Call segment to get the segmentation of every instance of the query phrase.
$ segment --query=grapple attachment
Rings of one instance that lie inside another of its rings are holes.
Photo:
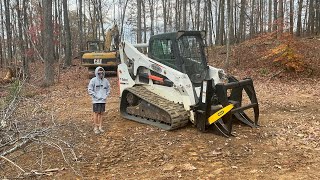
[[[248,78],[240,81],[233,77],[229,77],[229,82],[224,84],[217,84],[213,87],[213,80],[208,80],[203,82],[201,89],[200,101],[196,107],[195,105],[196,115],[196,125],[200,131],[205,131],[209,127],[213,126],[221,133],[226,136],[230,136],[232,132],[232,125],[234,120],[238,120],[252,127],[258,127],[259,110],[258,103],[255,92],[252,79]],[[252,113],[253,121],[245,112],[245,110],[250,110],[248,109],[253,109]],[[246,105],[242,105],[243,103],[243,98],[247,95],[246,101]]]

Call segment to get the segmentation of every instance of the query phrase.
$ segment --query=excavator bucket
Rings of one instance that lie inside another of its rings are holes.
[[[252,127],[258,127],[259,110],[258,103],[255,92],[252,79],[248,78],[240,81],[233,77],[229,77],[229,82],[224,84],[216,84],[214,87],[212,80],[208,80],[203,82],[201,89],[201,93],[200,100],[197,106],[195,107],[196,111],[196,124],[198,128],[202,131],[206,131],[207,128],[212,126],[225,136],[229,136],[232,135],[232,125],[235,120],[237,120],[243,123]],[[252,109],[253,119],[244,111]],[[246,105],[243,105],[243,97],[248,97],[246,100]],[[203,94],[207,94],[204,97]]]

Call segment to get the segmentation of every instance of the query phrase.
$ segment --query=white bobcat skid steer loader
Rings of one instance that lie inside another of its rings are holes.
[[[204,131],[210,127],[214,127],[225,136],[231,135],[233,119],[237,119],[244,123],[253,127],[257,126],[259,114],[258,104],[252,80],[246,79],[239,81],[232,77],[227,77],[223,70],[207,65],[203,39],[205,32],[195,31],[177,31],[179,32],[168,33],[152,36],[148,44],[148,57],[138,51],[136,47],[126,42],[121,43],[119,52],[120,54],[121,63],[118,67],[118,74],[121,100],[120,109],[121,114],[124,118],[170,130],[185,126],[190,120],[199,130]],[[247,105],[242,106],[242,101],[243,91],[247,94],[248,99]],[[248,109],[253,110],[253,121],[244,111]]]

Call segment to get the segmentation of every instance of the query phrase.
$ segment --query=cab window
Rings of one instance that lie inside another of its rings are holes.
[[[159,40],[155,39],[156,40],[152,41],[151,47],[152,51],[151,54],[152,58],[163,64],[164,64],[172,68],[177,69],[176,64],[176,63],[172,47],[172,41],[169,39],[163,39]]]

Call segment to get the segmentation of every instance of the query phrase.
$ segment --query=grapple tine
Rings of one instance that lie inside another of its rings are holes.
[[[225,124],[222,119],[220,119],[214,123],[214,127],[223,135],[226,137],[229,137],[231,134],[230,128],[228,128]]]
[[[233,115],[237,118],[235,119],[237,119],[245,124],[247,124],[249,126],[254,128],[255,126],[256,128],[255,122],[250,119],[244,112],[238,112]]]
[[[212,89],[212,80],[208,80],[205,86],[202,84],[200,94],[202,94],[204,87],[208,88],[204,90],[207,93],[205,97],[205,101],[202,100],[202,96],[200,96],[199,104],[195,107],[197,116],[197,120],[196,122],[197,126],[201,131],[205,131],[207,125],[209,125],[213,123],[213,127],[219,131],[222,135],[228,137],[232,135],[232,128],[233,118],[238,120],[243,123],[252,127],[258,127],[259,110],[258,103],[253,85],[253,81],[249,78],[239,81],[233,77],[229,77],[229,82],[224,84],[217,83]],[[243,97],[242,97],[244,92],[246,93],[251,103],[242,106]],[[245,113],[245,110],[253,108],[254,116],[254,121]],[[226,107],[231,104],[233,105],[231,110],[227,111]],[[216,115],[220,113],[220,119],[216,121],[211,119],[216,119]],[[227,90],[231,89],[231,93],[229,96]],[[217,98],[212,100],[211,98]]]

